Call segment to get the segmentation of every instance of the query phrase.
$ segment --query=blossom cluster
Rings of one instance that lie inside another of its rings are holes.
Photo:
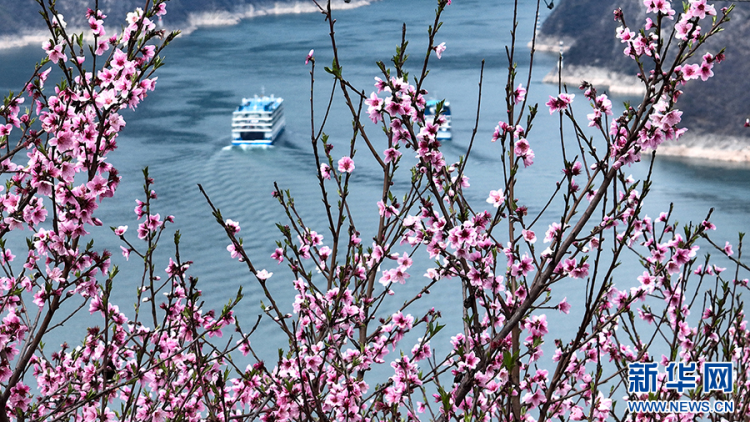
[[[693,269],[699,249],[698,241],[714,226],[707,221],[678,235],[668,213],[654,220],[641,211],[647,190],[640,182],[622,174],[623,166],[638,163],[642,152],[682,135],[681,112],[673,107],[691,70],[709,69],[724,56],[706,54],[698,69],[686,66],[694,51],[681,53],[671,73],[640,76],[649,89],[643,110],[626,109],[623,115],[608,122],[613,113],[612,101],[586,82],[581,87],[592,108],[588,124],[606,136],[607,153],[599,156],[590,140],[580,140],[580,161],[565,162],[558,188],[563,193],[564,215],[546,227],[543,252],[536,248],[539,217],[532,218],[514,188],[520,163],[531,167],[535,157],[527,132],[515,114],[499,122],[491,139],[502,147],[505,185],[488,193],[489,211],[472,206],[464,195],[470,186],[463,162],[447,163],[436,135],[444,117],[425,118],[426,92],[419,76],[412,85],[402,75],[403,50],[398,50],[395,77],[381,65],[385,78],[376,77],[376,91],[364,98],[369,119],[386,133],[388,147],[380,154],[366,135],[363,139],[383,169],[386,190],[377,203],[380,228],[366,247],[352,222],[347,230],[336,229],[335,222],[347,220],[346,201],[354,163],[349,156],[338,159],[338,173],[330,141],[324,136],[319,178],[331,225],[330,239],[305,226],[289,193],[274,193],[294,224],[279,227],[284,239],[271,257],[288,264],[295,275],[293,313],[285,314],[274,306],[264,309],[290,337],[291,349],[260,383],[279,397],[259,411],[267,420],[299,417],[356,420],[401,418],[533,420],[550,418],[608,420],[617,409],[608,383],[627,376],[621,369],[604,376],[601,369],[654,359],[646,342],[621,337],[617,331],[642,332],[643,327],[633,322],[634,313],[646,324],[658,322],[664,331],[646,336],[674,335],[674,351],[681,359],[701,359],[697,352],[721,339],[708,326],[747,344],[748,332],[735,326],[745,315],[736,309],[722,308],[723,317],[710,321],[717,312],[706,310],[701,320],[689,319],[688,275],[721,277],[722,269],[714,265]],[[441,314],[433,309],[420,317],[405,313],[407,307],[430,293],[437,283],[458,283],[463,294],[461,312],[464,329],[450,338],[451,350],[438,359],[435,346]],[[606,238],[612,239],[615,256],[632,249],[643,259],[644,271],[635,285],[616,286],[609,277],[617,265],[617,257],[608,268],[601,258]],[[628,47],[625,54],[639,61],[667,56],[660,43],[623,27],[616,34]],[[547,308],[582,318],[575,338],[550,340]],[[550,288],[565,280],[587,286],[585,310],[576,312],[566,298],[551,304]],[[420,325],[418,340],[391,361],[392,375],[379,385],[363,374],[388,361],[386,357]],[[411,188],[402,196],[391,191],[396,169],[407,151],[415,153]],[[382,309],[402,294],[399,284],[408,284],[419,292],[373,326],[373,309]],[[646,2],[648,12],[660,15],[656,25],[649,17],[645,31],[675,15],[668,1]],[[551,114],[570,110],[575,94],[562,93],[547,102]],[[696,22],[712,14],[707,4],[691,1],[687,19]],[[509,80],[507,104],[517,105],[525,101],[526,89]],[[412,272],[422,248],[431,263],[420,283]],[[327,181],[335,182],[339,208],[329,206]],[[510,233],[508,243],[498,242],[500,223],[507,223]],[[600,201],[616,185],[620,190],[609,206]],[[539,365],[545,353],[551,353],[553,369]],[[733,249],[728,243],[721,250],[730,257]],[[442,55],[442,44],[427,51]],[[736,359],[743,353],[735,348],[730,358]],[[711,359],[727,359],[716,350]],[[438,390],[427,394],[432,383]]]

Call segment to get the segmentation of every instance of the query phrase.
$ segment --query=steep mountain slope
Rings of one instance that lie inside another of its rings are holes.
[[[726,46],[726,61],[714,67],[715,76],[707,82],[691,81],[678,107],[684,111],[683,121],[693,134],[699,134],[708,139],[707,135],[712,135],[714,140],[720,137],[750,136],[750,129],[744,127],[745,118],[750,117],[750,3],[737,3],[732,19],[726,26],[726,31],[717,35],[709,44],[707,51],[715,53]],[[608,75],[614,85],[617,79],[628,80],[621,75],[633,75],[637,71],[632,61],[623,54],[624,46],[614,35],[618,25],[613,18],[613,9],[622,7],[627,24],[634,27],[643,26],[646,16],[642,0],[617,0],[613,1],[589,0],[561,0],[544,24],[541,33],[543,43],[555,44],[562,39],[567,50],[564,56],[565,70],[569,77],[568,82],[578,83],[586,70]],[[732,3],[720,1],[715,3],[717,10]],[[682,4],[673,0],[673,7],[680,8]],[[699,56],[693,61],[700,62]]]

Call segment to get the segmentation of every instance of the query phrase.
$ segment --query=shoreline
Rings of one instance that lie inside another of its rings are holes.
[[[584,80],[590,83],[600,91],[606,91],[610,94],[622,96],[643,96],[645,93],[645,88],[640,80],[635,76],[593,66],[567,65],[563,64],[562,74],[558,74],[558,68],[553,68],[543,79],[543,83],[557,84],[559,80],[568,85],[578,87]]]
[[[536,41],[534,44],[534,51],[559,53],[561,49],[563,53],[567,53],[574,44],[575,44],[576,40],[570,37],[553,37],[537,32],[536,35]],[[532,47],[532,41],[529,41],[527,45],[528,49]]]
[[[657,150],[657,156],[660,155],[674,157],[692,158],[712,161],[715,162],[720,161],[724,162],[745,163],[750,163],[750,148],[734,151],[715,148],[692,147],[688,147],[680,145],[672,146],[666,146],[662,145]]]
[[[673,157],[681,157],[706,160],[712,162],[750,163],[750,137],[741,137],[725,136],[706,134],[687,134],[677,141],[668,141],[664,143],[657,148],[657,156],[661,155]]]
[[[187,19],[181,23],[165,25],[165,29],[170,30],[178,29],[182,32],[179,36],[188,35],[198,29],[206,27],[229,26],[238,24],[243,20],[259,17],[308,13],[314,13],[319,11],[315,5],[307,2],[298,1],[293,3],[277,2],[258,5],[251,4],[232,11],[215,10],[188,14]],[[44,29],[39,29],[13,35],[0,35],[0,51],[37,45],[41,45],[50,38],[48,30]],[[369,5],[377,0],[351,0],[350,4],[342,0],[332,0],[332,10],[347,10]],[[68,26],[68,33],[87,33],[88,28],[80,28]],[[93,42],[93,36],[85,36],[84,41]],[[112,28],[106,27],[108,33],[115,33]]]
[[[48,31],[47,32],[40,30],[37,32],[30,32],[25,34],[13,35],[6,35],[0,36],[0,51],[30,46],[35,44],[41,46],[45,41],[49,40]]]
[[[273,16],[319,12],[319,9],[312,3],[299,1],[294,3],[285,3],[277,2],[267,5],[248,5],[233,12],[227,11],[209,11],[189,14],[186,22],[183,23],[182,34],[187,35],[200,28],[206,27],[227,26],[235,25],[239,23],[243,20],[266,16]],[[331,5],[332,10],[348,10],[370,5],[374,0],[352,0],[348,3],[343,0],[332,0]]]
[[[641,96],[645,94],[645,88],[642,83],[636,76],[594,66],[582,65],[566,65],[564,57],[567,51],[576,44],[576,39],[569,37],[554,37],[538,33],[535,45],[535,51],[563,54],[563,68],[560,75],[556,65],[543,79],[543,83],[556,84],[560,81],[568,85],[578,87],[584,79],[601,91],[604,86],[610,94],[624,96]],[[531,41],[527,46],[531,48]]]

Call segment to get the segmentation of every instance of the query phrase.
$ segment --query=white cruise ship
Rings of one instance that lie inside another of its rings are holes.
[[[440,114],[445,118],[445,122],[440,125],[436,138],[439,140],[452,140],[451,123],[451,116],[450,103],[445,100]],[[425,116],[425,121],[433,121],[439,101],[435,100],[427,100],[424,114]]]
[[[232,123],[232,145],[271,145],[283,131],[285,126],[283,107],[283,99],[272,96],[257,97],[257,95],[253,98],[243,98],[241,105],[233,112]]]

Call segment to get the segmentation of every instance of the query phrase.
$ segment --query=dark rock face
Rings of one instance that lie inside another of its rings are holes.
[[[692,80],[677,105],[683,112],[683,123],[694,133],[709,133],[726,136],[750,136],[750,129],[743,127],[746,118],[750,117],[750,4],[738,2],[725,31],[715,36],[702,51],[701,55],[688,60],[688,63],[700,63],[704,52],[718,53],[722,48],[726,48],[726,60],[713,68],[715,76],[706,82]],[[633,60],[623,54],[625,46],[615,36],[615,31],[619,24],[613,20],[613,10],[618,7],[622,8],[627,23],[632,29],[641,27],[645,24],[646,10],[641,0],[617,0],[612,2],[597,0],[560,0],[555,9],[542,26],[541,35],[548,42],[562,38],[570,48],[565,55],[565,63],[580,66],[594,66],[633,75],[638,72]],[[719,15],[721,8],[732,3],[723,1],[714,3]],[[682,6],[681,2],[673,0],[673,9],[680,10]],[[648,15],[654,20],[656,15]]]

